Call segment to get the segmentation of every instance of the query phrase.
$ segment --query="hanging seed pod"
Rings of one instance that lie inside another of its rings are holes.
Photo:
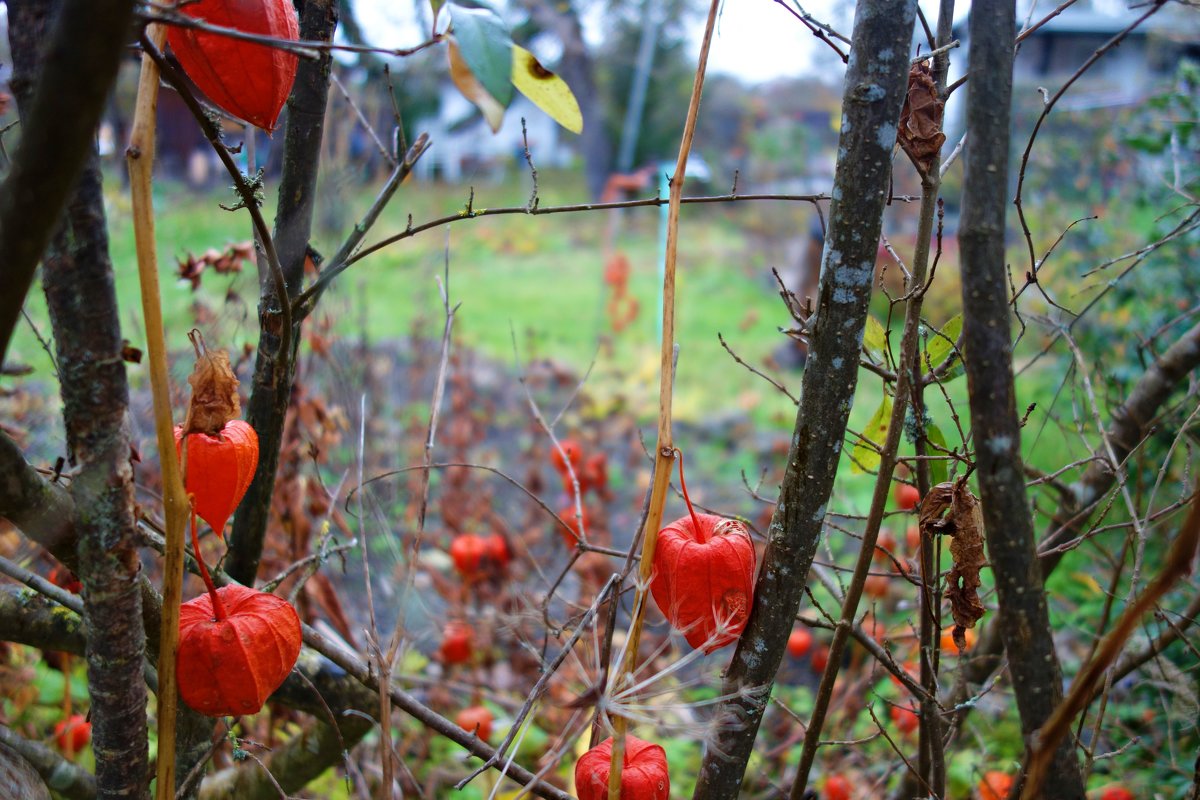
[[[180,694],[187,705],[201,714],[212,717],[257,713],[270,695],[285,679],[296,662],[301,647],[301,627],[295,609],[283,598],[237,585],[227,585],[215,591],[216,609],[212,595],[204,594],[180,607],[180,638],[176,665]]]
[[[231,115],[271,132],[292,89],[298,62],[296,55],[277,48],[190,28],[171,26],[168,30],[168,41],[186,74],[212,102]],[[245,32],[294,41],[299,40],[299,27],[293,4],[288,0],[201,0],[179,7],[180,13],[216,26],[232,28]]]
[[[206,521],[218,535],[224,536],[224,526],[245,494],[253,478],[258,459],[258,442],[256,433],[249,424],[241,420],[233,420],[224,426],[216,437],[201,432],[188,435],[188,447],[185,489],[193,498],[193,506],[198,516]],[[183,426],[175,426],[176,454],[182,459]]]
[[[449,552],[456,569],[464,578],[470,579],[478,575],[484,559],[489,553],[488,544],[484,538],[475,534],[462,534],[455,537],[450,546]]]
[[[485,538],[485,553],[486,559],[492,562],[495,567],[501,569],[507,566],[512,557],[508,543],[501,534],[492,534]]]
[[[185,423],[175,428],[176,454],[183,461],[183,435],[187,434],[187,456],[185,464],[185,489],[192,497],[193,510],[222,537],[225,524],[245,494],[254,475],[258,459],[258,438],[252,427],[239,419],[240,405],[237,394],[238,380],[234,374],[226,350],[209,351],[197,331],[190,336],[196,352],[196,362],[189,380],[193,391]]]
[[[681,486],[690,514],[668,525],[659,532],[654,555],[654,573],[651,583],[651,592],[656,603],[673,627],[682,632],[691,646],[709,653],[736,640],[744,629],[751,607],[756,556],[750,536],[742,523],[716,515],[696,514],[691,504],[683,477],[682,453],[679,453]]]
[[[661,746],[627,735],[621,779],[620,796],[622,800],[667,800],[670,795],[670,784],[668,767],[665,751]],[[608,797],[607,791],[612,755],[612,739],[609,738],[584,754],[577,762],[575,768],[575,789],[579,800],[604,800]]]
[[[677,520],[660,531],[654,558],[655,573],[651,583],[652,594],[659,608],[675,628],[683,632],[691,647],[711,652],[736,640],[744,628],[749,614],[753,593],[755,554],[749,534],[740,522],[709,514],[693,514]]]
[[[488,742],[491,736],[494,718],[489,709],[482,705],[474,705],[464,709],[457,714],[454,721],[456,725],[468,732],[473,732],[481,741]]]
[[[460,621],[450,621],[443,630],[443,638],[439,651],[440,658],[445,664],[450,665],[468,663],[473,653],[474,631],[467,623]]]

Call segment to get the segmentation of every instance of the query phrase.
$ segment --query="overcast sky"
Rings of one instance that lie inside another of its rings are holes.
[[[710,70],[733,74],[749,82],[758,82],[778,77],[810,74],[816,49],[828,47],[815,39],[802,24],[775,0],[726,0],[710,56]],[[414,23],[414,3],[394,0],[356,0],[356,9],[363,27],[379,45],[397,46],[416,43],[424,38]],[[846,34],[850,34],[851,20],[847,11],[854,4],[845,0],[802,0],[801,5],[816,17],[827,21]],[[588,39],[595,41],[604,37],[602,16],[586,20]],[[703,18],[696,21],[694,36],[697,49],[703,30]]]

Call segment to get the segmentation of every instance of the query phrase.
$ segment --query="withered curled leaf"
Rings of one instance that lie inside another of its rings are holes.
[[[241,412],[237,389],[240,381],[234,375],[227,350],[210,351],[204,346],[203,338],[197,330],[189,333],[197,356],[193,371],[187,380],[192,388],[192,396],[183,428],[183,434],[202,433],[217,436],[228,422],[239,417]]]
[[[947,595],[955,623],[952,636],[960,652],[966,649],[965,630],[973,627],[986,611],[979,597],[980,571],[986,564],[983,524],[979,501],[968,489],[965,480],[941,483],[932,488],[921,504],[920,523],[922,534],[939,533],[952,537],[950,548],[953,565],[948,577]]]
[[[942,130],[944,102],[939,96],[937,87],[932,78],[931,69],[926,60],[912,65],[909,75],[908,89],[900,119],[898,139],[905,152],[925,171],[929,170],[946,138]]]

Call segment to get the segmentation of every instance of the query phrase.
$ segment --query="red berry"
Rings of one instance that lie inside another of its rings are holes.
[[[86,747],[90,740],[91,725],[82,714],[72,714],[68,719],[59,721],[54,728],[55,740],[60,750],[69,754],[77,753]]]
[[[846,777],[836,774],[831,776],[826,780],[824,788],[824,796],[825,800],[851,800],[852,795],[851,792],[852,787],[850,782]]]
[[[912,510],[916,507],[920,500],[920,494],[917,488],[909,484],[900,483],[894,489],[894,499],[899,507],[904,510]]]
[[[1106,788],[1101,795],[1100,800],[1134,800],[1134,796],[1132,792],[1122,786],[1117,785]]]
[[[813,640],[812,636],[806,628],[796,628],[790,635],[787,644],[787,649],[790,655],[795,658],[801,658],[809,652]]]

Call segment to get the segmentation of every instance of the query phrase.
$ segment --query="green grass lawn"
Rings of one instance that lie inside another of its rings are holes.
[[[475,349],[505,364],[513,364],[514,337],[523,363],[544,358],[579,376],[591,368],[583,414],[626,412],[647,423],[657,409],[661,246],[659,209],[647,208],[624,211],[612,244],[605,243],[612,223],[607,212],[465,219],[393,244],[362,260],[337,279],[315,314],[317,323],[329,322],[335,336],[391,341],[413,334],[438,337],[444,323],[437,281],[443,273],[448,243],[450,300],[460,305],[455,321],[456,345]],[[682,212],[678,269],[676,339],[681,345],[675,389],[674,415],[680,422],[749,421],[759,430],[789,431],[796,411],[790,400],[731,359],[717,341],[719,331],[744,360],[782,380],[797,395],[801,373],[772,371],[763,361],[787,341],[777,328],[790,322],[768,270],[773,264],[754,233],[770,226],[802,232],[806,208],[746,203],[732,208],[686,206]],[[205,272],[200,290],[174,278],[177,258],[249,239],[250,225],[246,212],[226,212],[217,205],[230,199],[229,190],[198,192],[166,180],[156,188],[157,238],[169,346],[180,352],[187,348],[186,331],[198,323],[197,302],[212,313],[203,325],[212,343],[236,351],[257,340],[257,279],[251,270],[231,277]],[[115,173],[109,175],[107,196],[111,242],[124,335],[139,347],[144,340],[128,194]],[[405,230],[410,213],[415,223],[456,213],[465,206],[468,189],[410,182],[400,189],[367,242]],[[353,189],[345,179],[324,182],[321,198],[342,222],[341,231],[315,230],[314,242],[319,251],[333,253],[342,234],[373,200],[375,186]],[[628,289],[641,308],[632,325],[614,335],[605,308],[610,291],[603,281],[604,262],[613,247],[625,254],[633,265]],[[1057,426],[1040,425],[1027,454],[1035,466],[1059,467],[1064,447],[1078,449]],[[504,184],[475,189],[475,209],[523,205],[528,199],[527,179],[520,173]],[[551,172],[541,176],[541,206],[578,202],[586,197],[578,177]],[[879,403],[882,381],[866,373],[861,377],[850,425],[861,431]],[[1058,386],[1051,371],[1037,369],[1021,379],[1021,404],[1037,399],[1044,409]],[[29,325],[22,325],[14,344],[13,361],[29,363],[45,375],[50,365]],[[930,413],[954,446],[961,444],[941,392],[929,392]],[[935,325],[956,305],[957,283],[951,279],[930,302]],[[840,488],[857,507],[870,496],[870,476],[851,476]],[[34,291],[27,306],[32,320],[48,337],[49,327],[42,294]],[[965,380],[960,378],[946,388],[966,425]],[[880,295],[872,308],[877,318],[886,320],[886,301]],[[144,379],[144,366],[130,370],[135,385]],[[892,320],[892,342],[897,346],[901,320]],[[271,220],[273,201],[263,211]]]

